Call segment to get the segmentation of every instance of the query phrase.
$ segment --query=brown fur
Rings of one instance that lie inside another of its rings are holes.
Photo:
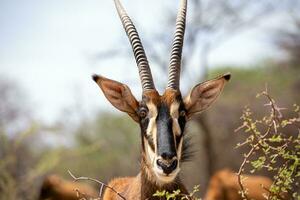
[[[104,93],[105,96],[110,102],[113,106],[122,111],[127,113],[130,116],[137,122],[138,122],[138,116],[136,115],[136,111],[138,107],[138,102],[133,96],[130,89],[127,85],[121,83],[101,76],[94,75],[93,78],[99,86],[103,91],[110,91],[106,93]]]
[[[204,200],[242,200],[241,196],[238,192],[240,189],[237,176],[233,171],[226,169],[221,170],[214,174],[209,183],[208,189],[205,196]],[[263,194],[269,193],[262,187],[268,188],[272,185],[272,180],[267,177],[261,176],[246,175],[246,178],[243,183],[248,190],[248,195],[249,199],[261,200],[265,200]]]
[[[179,180],[178,183],[173,183],[169,185],[159,186],[156,184],[148,180],[142,172],[135,177],[117,178],[110,181],[109,186],[113,188],[117,191],[127,200],[145,200],[147,199],[156,200],[160,199],[163,200],[163,198],[153,197],[153,194],[157,191],[164,191],[162,190],[173,191],[179,189],[183,192],[181,193],[187,194],[187,191],[184,186]],[[104,193],[103,200],[122,200],[122,199],[118,194],[111,190],[112,189],[107,188]]]
[[[47,199],[50,200],[76,200],[80,199],[77,195],[76,188],[82,195],[83,193],[85,197],[91,197],[95,198],[98,196],[98,192],[93,188],[85,184],[70,181],[64,180],[58,176],[54,175],[50,175],[45,178],[43,182],[40,194],[39,200]]]
[[[158,105],[160,102],[160,97],[159,93],[155,90],[148,90],[150,91],[145,91],[143,94],[143,98],[145,101],[146,102],[151,102],[155,105]]]
[[[162,99],[169,107],[175,100],[176,102],[177,98],[181,96],[180,92],[176,90],[171,89],[167,89],[163,95],[162,98]]]

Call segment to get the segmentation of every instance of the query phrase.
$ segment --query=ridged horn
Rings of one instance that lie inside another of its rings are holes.
[[[119,16],[123,25],[123,26],[131,44],[136,62],[138,67],[140,77],[143,90],[143,91],[148,90],[155,89],[155,88],[151,72],[147,58],[143,47],[137,31],[133,23],[123,7],[119,0],[114,0],[115,5]]]
[[[171,54],[170,62],[169,67],[169,71],[167,88],[171,88],[177,90],[179,90],[180,73],[181,63],[182,50],[183,46],[184,37],[186,21],[187,0],[181,0],[181,1],[176,21],[176,27]]]

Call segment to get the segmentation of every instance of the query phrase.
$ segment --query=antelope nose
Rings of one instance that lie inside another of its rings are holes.
[[[158,159],[157,162],[158,167],[162,169],[164,173],[168,175],[176,169],[178,164],[178,160],[176,159],[174,159],[170,161],[162,160],[163,159]]]
[[[163,152],[161,155],[162,158],[166,160],[170,160],[176,157],[176,153],[172,152],[168,152],[167,154],[167,152]]]

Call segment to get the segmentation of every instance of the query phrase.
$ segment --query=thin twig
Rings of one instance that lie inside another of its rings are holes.
[[[238,183],[241,189],[242,195],[242,197],[248,200],[249,200],[249,199],[245,191],[245,189],[241,179],[243,169],[249,158],[251,156],[255,149],[258,145],[259,144],[257,144],[253,146],[248,153],[244,158],[244,159],[241,165],[237,174],[238,178]]]
[[[101,187],[99,193],[99,197],[103,197],[102,196],[103,187],[105,187],[111,190],[115,193],[121,198],[124,200],[125,200],[127,199],[123,196],[117,191],[113,188],[102,182],[96,179],[91,178],[87,177],[77,177],[72,174],[70,170],[68,170],[68,172],[72,178],[73,178],[75,182],[79,180],[87,180],[95,182],[101,185]]]
[[[285,200],[286,199],[279,194],[275,193],[271,191],[267,188],[264,186],[261,187],[268,192],[270,192],[268,193],[274,195],[281,200]]]

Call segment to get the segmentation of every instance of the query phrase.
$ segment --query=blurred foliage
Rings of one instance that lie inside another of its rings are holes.
[[[280,50],[284,52],[285,58],[280,62],[285,65],[295,67],[299,67],[300,63],[300,18],[299,14],[297,15],[292,15],[291,18],[292,18],[291,22],[291,27],[287,28],[288,29],[279,30],[275,36],[275,43]]]
[[[54,154],[52,150],[43,149],[41,152],[32,142],[36,137],[38,133],[39,135],[39,130],[36,124],[32,124],[29,128],[17,134],[12,139],[7,132],[0,132],[0,199],[14,200],[21,199],[35,199],[38,192],[37,190],[32,190],[32,188],[38,188],[38,178],[42,175],[48,172],[54,166],[58,163],[59,155],[50,156]]]
[[[101,179],[103,181],[107,181],[112,177],[123,175],[123,174],[132,175],[136,173],[138,168],[139,150],[139,133],[138,126],[130,118],[109,113],[100,113],[95,119],[89,122],[83,122],[74,133],[75,141],[75,146],[69,149],[71,153],[64,154],[64,162],[59,165],[56,171],[64,175],[68,169],[77,174]]]

